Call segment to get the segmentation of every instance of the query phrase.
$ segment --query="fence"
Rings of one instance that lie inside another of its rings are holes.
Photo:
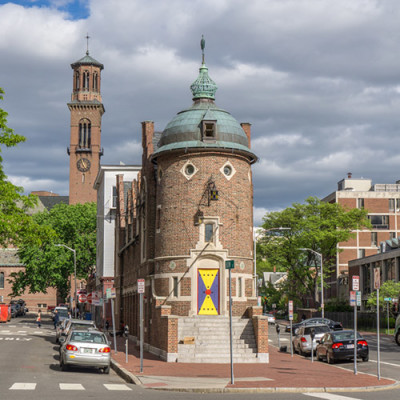
[[[357,330],[375,330],[377,326],[377,317],[376,313],[372,312],[357,312]],[[325,317],[330,319],[336,321],[342,322],[344,328],[349,329],[354,329],[354,312],[325,312]],[[380,311],[380,328],[383,329],[387,328],[387,314]],[[390,320],[390,328],[394,327],[394,319],[393,316]]]

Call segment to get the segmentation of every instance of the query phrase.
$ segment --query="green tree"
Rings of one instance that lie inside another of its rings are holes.
[[[45,292],[50,287],[56,288],[62,297],[66,298],[69,292],[70,284],[69,279],[74,270],[73,252],[63,247],[58,247],[54,244],[63,244],[76,250],[77,279],[86,279],[91,272],[96,263],[96,213],[97,209],[95,203],[86,203],[73,205],[59,204],[53,207],[50,211],[46,211],[35,214],[32,217],[36,225],[36,230],[32,234],[24,236],[18,252],[21,261],[25,266],[25,270],[11,274],[12,294],[19,297],[27,288],[30,293]]]
[[[2,148],[16,146],[17,144],[25,141],[24,137],[14,133],[13,129],[8,127],[7,119],[8,113],[0,108],[0,246],[5,247],[12,245],[17,246],[22,236],[33,230],[31,217],[26,212],[37,203],[36,196],[23,196],[23,188],[14,185],[8,181],[3,168],[3,159],[1,156]],[[0,88],[0,100],[3,100],[4,91]]]
[[[352,230],[371,227],[367,217],[367,211],[363,209],[355,209],[347,210],[337,203],[330,203],[324,202],[314,197],[310,197],[302,204],[296,203],[282,211],[268,213],[264,218],[263,228],[264,232],[259,241],[258,250],[258,257],[267,260],[270,266],[275,266],[278,271],[286,271],[288,276],[281,286],[282,293],[300,305],[305,297],[311,296],[315,299],[317,290],[320,286],[320,257],[313,252],[300,250],[305,247],[323,255],[323,262],[324,285],[326,286],[326,279],[335,263],[337,252],[337,243],[346,241],[353,236]],[[279,227],[291,228],[287,230],[278,230]]]
[[[384,302],[384,298],[400,299],[400,282],[395,282],[390,280],[383,283],[380,288],[379,293],[379,300],[380,308],[383,309],[387,302]],[[376,308],[377,304],[377,292],[375,291],[370,294],[368,299],[367,304]],[[391,306],[390,308],[391,315],[394,313]]]

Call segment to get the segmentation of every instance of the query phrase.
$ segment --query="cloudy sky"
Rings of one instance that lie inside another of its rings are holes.
[[[201,61],[200,38],[203,33],[206,40],[206,61],[211,78],[217,83],[216,104],[232,113],[238,122],[252,122],[252,147],[260,159],[253,167],[255,220],[258,225],[266,212],[282,209],[309,196],[323,197],[336,189],[336,183],[352,171],[354,178],[371,178],[374,183],[393,183],[400,178],[400,158],[398,134],[400,125],[400,1],[396,0],[52,0],[0,1],[0,85],[6,92],[0,107],[9,113],[9,125],[28,140],[16,148],[3,150],[4,166],[9,179],[29,192],[33,190],[48,190],[64,195],[68,194],[68,155],[70,114],[66,104],[70,99],[72,88],[72,71],[70,64],[84,56],[88,32],[90,55],[105,65],[102,75],[102,94],[105,110],[102,127],[103,164],[139,164],[141,160],[141,121],[154,120],[156,130],[162,130],[177,112],[191,105],[190,84],[196,79]]]

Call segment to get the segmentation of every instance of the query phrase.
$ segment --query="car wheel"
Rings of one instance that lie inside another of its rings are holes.
[[[322,361],[322,359],[319,353],[316,351],[316,360],[318,361]]]
[[[332,364],[334,363],[334,359],[330,356],[329,351],[326,356],[328,364]]]
[[[104,374],[109,374],[110,372],[110,366],[106,366],[108,367],[104,367],[103,370]]]
[[[369,361],[369,356],[365,356],[367,357],[362,357],[362,361],[365,362]]]
[[[298,348],[300,356],[301,356],[305,357],[306,355],[302,350],[300,346],[298,347],[300,348]]]
[[[400,330],[396,333],[395,340],[398,346],[399,345],[400,347]]]

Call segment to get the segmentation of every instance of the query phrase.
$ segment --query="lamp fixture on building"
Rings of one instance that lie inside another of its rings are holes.
[[[199,208],[194,216],[194,225],[197,226],[203,223],[204,219],[204,214]]]

